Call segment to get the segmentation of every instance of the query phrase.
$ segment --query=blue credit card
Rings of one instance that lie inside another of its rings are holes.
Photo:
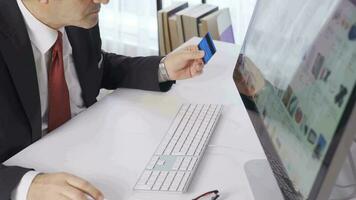
[[[204,55],[203,61],[205,64],[211,59],[216,52],[216,49],[214,44],[210,33],[208,32],[198,45],[199,50],[203,50],[205,53],[205,57]]]

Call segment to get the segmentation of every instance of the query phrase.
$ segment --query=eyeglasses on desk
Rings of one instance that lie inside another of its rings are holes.
[[[221,195],[219,195],[219,191],[217,190],[212,190],[214,191],[210,191],[203,194],[191,200],[214,200],[219,199],[217,198]]]

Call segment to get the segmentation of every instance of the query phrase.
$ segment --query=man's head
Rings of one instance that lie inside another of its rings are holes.
[[[98,14],[100,10],[100,4],[107,4],[110,0],[22,0],[31,12],[40,20],[44,23],[53,28],[57,29],[64,26],[75,26],[85,28],[91,28],[98,23]]]

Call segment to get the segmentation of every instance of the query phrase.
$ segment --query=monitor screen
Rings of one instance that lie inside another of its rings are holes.
[[[303,199],[309,199],[310,195],[317,190],[323,178],[322,169],[327,167],[340,137],[340,127],[348,111],[348,106],[355,103],[356,63],[356,0],[350,0],[295,0],[291,1],[279,0],[259,0],[234,72],[234,80],[240,93],[252,102],[255,110],[262,125],[255,126],[257,132],[266,133],[272,144],[274,151],[277,155],[295,189]]]

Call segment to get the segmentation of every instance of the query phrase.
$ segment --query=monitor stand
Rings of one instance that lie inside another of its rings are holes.
[[[330,200],[335,199],[352,199],[356,198],[356,163],[355,165],[356,157],[356,146],[355,142],[354,142],[351,147],[348,155],[340,171],[338,176],[334,187],[331,192],[330,196]]]
[[[252,192],[255,200],[264,200],[268,199],[279,200],[283,200],[283,197],[276,180],[275,179],[272,170],[269,165],[268,161],[265,159],[260,159],[256,160],[252,160],[247,162],[244,167],[250,186]]]

